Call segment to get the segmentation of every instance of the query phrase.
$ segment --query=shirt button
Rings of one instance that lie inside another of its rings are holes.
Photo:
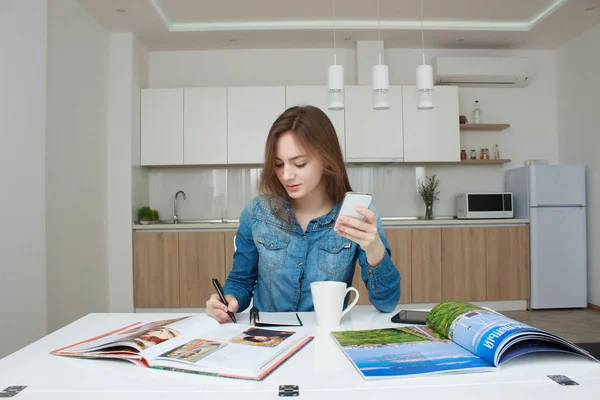
[[[299,261],[298,266],[302,267],[304,265],[302,264],[304,263],[300,262]]]
[[[296,294],[300,294],[300,290],[296,290],[295,292]]]
[[[302,238],[303,240],[306,239],[306,235],[302,235]]]
[[[375,285],[373,283],[371,286],[371,289],[375,289]]]

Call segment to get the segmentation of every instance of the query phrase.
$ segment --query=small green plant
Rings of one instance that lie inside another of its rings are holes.
[[[138,220],[141,221],[158,221],[159,219],[159,214],[157,210],[155,210],[148,206],[145,206],[138,209]]]

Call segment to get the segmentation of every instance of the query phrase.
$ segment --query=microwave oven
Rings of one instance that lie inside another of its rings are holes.
[[[463,193],[456,196],[456,211],[458,219],[481,219],[504,218],[513,218],[513,195],[509,192],[489,192],[485,193]]]

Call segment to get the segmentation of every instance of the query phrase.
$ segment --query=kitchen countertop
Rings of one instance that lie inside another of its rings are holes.
[[[530,219],[478,219],[464,220],[451,217],[440,217],[430,220],[417,217],[381,217],[383,227],[425,226],[462,226],[466,225],[470,226],[487,225],[505,225],[528,224]],[[141,225],[136,222],[133,225],[133,230],[140,231],[146,230],[153,231],[186,230],[205,230],[209,231],[216,230],[237,230],[240,224],[238,220],[183,220],[179,223],[175,224],[171,221],[167,221],[160,223],[145,225]]]

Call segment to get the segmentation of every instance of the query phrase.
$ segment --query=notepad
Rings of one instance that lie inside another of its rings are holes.
[[[273,327],[277,326],[281,327],[285,326],[289,327],[298,326],[303,326],[302,322],[297,313],[291,312],[260,312],[253,308],[250,313],[250,323],[255,326],[264,327]]]

